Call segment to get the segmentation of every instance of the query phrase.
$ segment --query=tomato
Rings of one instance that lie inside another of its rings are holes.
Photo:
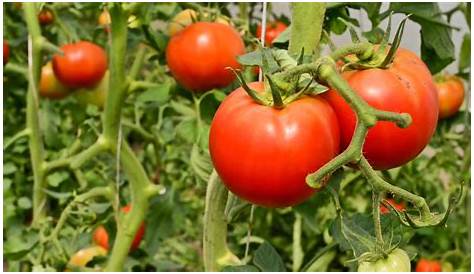
[[[410,260],[407,253],[403,250],[398,248],[389,253],[387,258],[383,258],[374,262],[364,262],[360,263],[358,268],[358,272],[410,272],[411,268],[410,264]]]
[[[99,226],[94,232],[93,236],[93,240],[94,242],[107,250],[109,250],[109,239],[108,234],[106,230],[103,226]],[[143,237],[145,232],[145,225],[146,224],[142,223],[136,233],[131,246],[130,249],[132,251],[137,249],[138,248]],[[132,206],[128,205],[122,208],[122,211],[126,213],[130,211]]]
[[[421,258],[417,263],[416,268],[416,272],[442,272],[441,264],[439,261],[435,260],[430,260],[423,258]]]
[[[109,12],[106,10],[103,10],[99,16],[98,20],[98,24],[103,27],[106,32],[110,32],[110,30],[111,18]]]
[[[56,55],[53,58],[53,68],[57,78],[65,85],[71,88],[75,88],[92,87],[98,83],[103,77],[107,69],[107,56],[105,51],[99,46],[90,42],[84,41],[78,41],[80,42],[65,45],[60,48],[64,52],[64,56]]]
[[[167,28],[168,34],[170,37],[174,35],[185,28],[193,23],[193,20],[197,20],[198,19],[198,15],[196,11],[191,9],[185,9],[174,16],[172,20],[169,23]],[[225,17],[219,16],[218,16],[215,21],[217,23],[225,24],[226,25],[230,25],[229,21],[224,18]],[[209,15],[205,13],[204,12],[204,17],[208,17]]]
[[[393,63],[386,69],[370,69],[343,73],[343,76],[354,90],[360,96],[370,105],[378,109],[400,113],[405,112],[410,114],[413,120],[410,126],[403,129],[391,122],[385,121],[380,121],[372,128],[368,132],[363,149],[364,154],[368,161],[375,169],[384,170],[400,166],[415,158],[429,142],[436,128],[438,116],[438,101],[436,89],[431,75],[425,64],[413,52],[403,49],[398,49]],[[348,146],[352,138],[356,123],[356,116],[345,100],[332,89],[323,95],[330,103],[336,111],[340,123],[342,150]]]
[[[104,108],[107,97],[108,90],[109,84],[109,71],[106,71],[105,75],[100,82],[96,86],[92,88],[88,88],[80,89],[74,92],[75,97],[79,103],[85,105],[90,104],[98,106],[100,108]]]
[[[166,50],[166,57],[169,68],[172,74],[181,85],[190,90],[196,92],[209,90],[215,88],[221,88],[230,84],[235,78],[234,74],[226,68],[230,67],[237,69],[241,67],[237,61],[236,57],[244,53],[245,49],[242,39],[237,31],[230,26],[218,23],[198,22],[187,27],[175,35],[171,38]]]
[[[439,105],[439,118],[441,119],[449,117],[457,113],[462,104],[464,100],[464,86],[462,80],[458,77],[452,76],[435,83],[438,91]]]
[[[73,266],[81,267],[85,267],[94,257],[99,256],[106,256],[107,254],[107,250],[102,247],[98,246],[93,246],[91,247],[85,248],[80,250],[71,257],[68,263]]]
[[[266,25],[265,38],[265,45],[270,46],[273,42],[287,27],[288,26],[284,23],[279,21],[275,21],[270,23]],[[262,25],[258,24],[256,32],[256,36],[260,39],[262,32]]]
[[[38,15],[38,19],[41,25],[47,25],[51,24],[54,20],[54,16],[53,12],[49,9],[47,8],[43,8]]]
[[[9,45],[7,41],[3,40],[3,65],[4,65],[8,62],[9,58],[9,54],[10,50],[9,49]]]
[[[209,148],[212,160],[218,174],[229,190],[239,197],[255,204],[267,207],[279,207],[292,206],[302,202],[319,190],[309,187],[304,180],[308,174],[315,171],[338,154],[339,148],[339,130],[335,113],[328,103],[321,96],[311,97],[304,97],[293,102],[282,109],[278,109],[256,103],[242,88],[238,88],[229,95],[222,103],[216,113],[211,125],[209,141]],[[249,86],[258,91],[263,91],[264,85],[260,82],[254,82]]]
[[[51,61],[44,66],[42,68],[40,82],[39,90],[39,94],[43,97],[51,99],[62,99],[70,94],[71,90],[63,85],[56,77],[53,70]]]
[[[402,203],[398,203],[393,199],[386,199],[386,201],[399,211],[404,211],[405,209],[405,205]],[[390,212],[390,209],[389,209],[383,205],[380,205],[380,210],[382,214],[386,214]]]

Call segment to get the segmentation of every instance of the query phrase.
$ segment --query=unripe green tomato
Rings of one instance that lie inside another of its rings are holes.
[[[405,251],[401,249],[397,248],[390,253],[387,258],[383,258],[374,262],[364,262],[360,263],[358,268],[358,272],[410,272],[411,270],[410,259]]]
[[[90,104],[98,106],[99,108],[103,108],[105,104],[107,96],[108,86],[109,88],[109,71],[106,71],[103,78],[97,85],[92,88],[86,89],[87,88],[80,89],[75,92],[75,97],[79,103],[85,105]]]

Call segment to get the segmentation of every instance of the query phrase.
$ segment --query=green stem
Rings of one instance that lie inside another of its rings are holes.
[[[382,197],[381,193],[374,188],[372,192],[372,202],[373,200],[372,207],[372,215],[374,223],[375,235],[376,235],[377,247],[382,247],[384,242],[382,232],[380,216],[380,204]]]
[[[152,143],[155,139],[154,136],[139,125],[137,125],[127,120],[124,120],[123,122],[123,126],[127,127],[139,134],[146,140],[148,141],[152,141]]]
[[[135,79],[137,78],[141,68],[142,68],[146,51],[146,46],[141,44],[138,47],[138,52],[136,53],[134,61],[131,68],[129,72],[129,76],[131,79]]]
[[[230,251],[227,245],[227,224],[225,216],[225,210],[228,192],[224,185],[220,182],[216,171],[214,169],[208,181],[205,204],[204,223],[203,251],[205,271],[219,271],[225,265],[239,264],[240,260]]]
[[[292,260],[293,258],[292,271],[294,272],[298,272],[302,264],[304,255],[303,250],[301,245],[302,227],[302,217],[299,213],[295,213],[295,220],[293,226],[293,237]]]
[[[358,55],[356,56],[361,56],[363,60],[367,59],[372,53],[373,55],[373,46],[371,43],[365,42],[361,42],[359,43],[354,43],[347,46],[341,47],[337,49],[331,53],[330,57],[335,60],[338,60],[348,55],[353,54]]]
[[[244,30],[247,31],[249,30],[249,13],[248,11],[249,3],[245,2],[239,2],[239,14],[242,24]]]
[[[325,9],[325,3],[294,2],[292,5],[292,11],[291,34],[288,51],[291,56],[298,56],[304,48],[305,55],[316,54],[317,57],[319,51],[318,47],[321,36],[324,21]]]
[[[33,188],[33,218],[32,225],[35,226],[41,217],[45,214],[46,196],[43,190],[45,186],[46,182],[42,167],[44,159],[44,146],[40,129],[39,112],[38,91],[41,69],[42,50],[41,43],[42,39],[40,26],[38,25],[36,3],[24,3],[24,12],[31,43],[31,51],[29,51],[29,57],[31,61],[29,68],[29,83],[27,96],[26,125],[30,132],[29,144],[32,166],[34,183]]]
[[[11,145],[20,139],[24,137],[28,137],[31,133],[31,130],[28,128],[26,128],[17,133],[5,143],[3,149],[4,151]]]
[[[28,79],[28,68],[14,63],[9,62],[9,63],[5,65],[4,70],[5,73],[10,72],[20,74],[24,76],[24,77]]]

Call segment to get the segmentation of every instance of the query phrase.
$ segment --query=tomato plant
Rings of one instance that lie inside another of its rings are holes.
[[[56,77],[53,70],[52,62],[48,62],[42,69],[39,90],[39,94],[43,97],[51,99],[60,99],[64,98],[70,94],[71,90],[63,85]]]
[[[420,258],[420,259],[417,263],[416,268],[416,272],[442,272],[441,264],[439,261],[435,260],[429,260],[424,258]]]
[[[216,113],[210,129],[209,144],[210,154],[217,172],[229,190],[238,196],[253,203],[269,207],[282,207],[298,204],[310,197],[316,191],[305,184],[305,177],[308,172],[316,170],[335,156],[339,148],[339,130],[334,112],[327,102],[320,97],[307,97],[293,102],[280,110],[258,104],[240,88],[233,92],[220,106]],[[264,86],[258,82],[250,84],[254,88],[261,91]],[[235,167],[238,162],[240,166],[239,170]]]
[[[83,88],[92,87],[100,81],[104,75],[107,69],[107,56],[104,50],[99,46],[90,42],[84,41],[79,41],[79,42],[62,46],[61,49],[64,53],[64,56],[56,55],[53,58],[53,67],[56,77],[65,85],[71,88]]]
[[[427,145],[436,128],[438,114],[437,93],[431,75],[426,66],[414,53],[405,49],[399,49],[391,66],[387,69],[370,69],[345,73],[344,76],[353,89],[370,105],[382,110],[398,112],[405,112],[411,115],[412,123],[408,128],[400,128],[391,122],[381,121],[370,129],[366,138],[363,151],[369,162],[374,168],[382,170],[393,168],[404,164],[415,158]],[[341,140],[343,149],[348,146],[352,138],[356,123],[356,117],[347,103],[334,91],[329,91],[325,96],[337,113],[341,129]]]
[[[54,22],[54,16],[53,12],[49,9],[47,8],[43,8],[38,15],[38,19],[41,25],[46,26],[44,25],[48,25]]]
[[[358,272],[410,272],[411,269],[410,264],[410,260],[407,254],[404,250],[397,248],[387,255],[387,257],[378,260],[374,262],[364,262],[360,263],[358,268]]]
[[[288,26],[284,23],[280,21],[276,21],[274,22],[269,22],[266,26],[265,36],[264,41],[265,39],[265,45],[270,46],[273,42],[273,40],[277,38],[287,27]],[[256,34],[257,38],[260,38],[262,33],[262,27],[260,23],[257,27]]]
[[[464,100],[464,85],[462,81],[459,77],[453,76],[446,77],[441,77],[436,83],[436,87],[438,92],[439,106],[439,118],[441,119],[449,117],[453,115],[458,112]]]
[[[187,89],[197,92],[205,91],[215,88],[222,88],[228,86],[235,78],[231,71],[226,68],[230,67],[236,69],[241,68],[236,59],[238,55],[243,54],[245,49],[242,39],[236,30],[231,27],[220,23],[200,22],[190,25],[172,37],[166,49],[166,59],[171,72],[178,82]]]

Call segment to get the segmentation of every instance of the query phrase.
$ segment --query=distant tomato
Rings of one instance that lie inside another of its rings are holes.
[[[109,71],[107,71],[101,81],[95,86],[91,88],[85,88],[74,91],[74,96],[80,104],[86,105],[89,104],[95,105],[100,108],[104,108],[106,102],[109,85]]]
[[[442,269],[441,264],[439,261],[435,260],[430,260],[423,258],[421,258],[417,263],[416,268],[416,272],[442,272]]]
[[[266,25],[265,38],[265,45],[270,46],[273,42],[287,27],[288,26],[284,23],[279,21],[274,21],[276,22],[271,22]],[[262,33],[262,26],[260,23],[257,27],[256,34],[257,38],[260,38]]]
[[[50,9],[46,8],[43,8],[38,15],[38,19],[41,25],[48,25],[52,23],[53,23],[54,19],[54,15],[52,11]]]
[[[62,46],[61,49],[64,53],[63,56],[56,54],[53,58],[53,68],[57,78],[65,85],[71,88],[90,88],[97,84],[103,77],[107,69],[107,56],[105,51],[99,46],[90,42],[84,41],[79,41],[79,42]]]
[[[106,230],[103,226],[99,226],[94,232],[93,236],[93,240],[94,242],[107,250],[109,250],[109,239],[108,234]],[[143,222],[138,229],[133,240],[132,244],[130,248],[131,251],[135,250],[138,248],[143,237],[145,232],[145,225]],[[127,205],[122,208],[123,212],[127,213],[131,210],[131,206]]]
[[[110,27],[111,21],[110,14],[107,10],[103,10],[99,16],[98,20],[98,24],[103,27],[106,32],[110,32]]]
[[[230,26],[218,23],[199,22],[190,25],[172,37],[166,49],[166,57],[169,68],[172,74],[179,83],[189,90],[197,92],[206,91],[215,88],[222,88],[228,86],[235,78],[234,74],[226,68],[230,67],[237,69],[241,67],[237,61],[237,57],[245,52],[244,43],[238,32]]]
[[[305,180],[308,174],[317,170],[337,155],[339,148],[339,129],[334,111],[330,106],[321,96],[305,97],[290,103],[282,109],[261,105],[254,101],[241,87],[234,91],[221,103],[212,121],[209,138],[209,151],[216,170],[223,182],[232,193],[241,198],[255,204],[267,207],[283,207],[296,205],[304,201],[320,190],[309,187]],[[262,82],[249,83],[250,87],[261,92],[265,87]]]
[[[405,205],[402,203],[398,203],[393,199],[386,199],[387,202],[399,211],[404,211],[405,209]],[[390,209],[389,209],[383,205],[380,205],[380,208],[381,214],[386,214],[390,212]]]
[[[102,247],[98,246],[93,246],[91,247],[85,248],[80,250],[71,257],[68,263],[72,266],[81,267],[85,267],[94,257],[99,256],[106,256],[107,254],[107,250]],[[65,271],[69,272],[69,269]]]
[[[3,41],[3,65],[4,65],[8,62],[9,58],[9,52],[10,54],[9,46],[8,42],[4,40]]]
[[[435,83],[438,91],[439,107],[439,118],[441,119],[449,117],[457,113],[462,104],[464,100],[464,85],[462,81],[459,77],[454,76],[444,77],[441,81]]]
[[[71,90],[63,85],[56,77],[53,70],[52,66],[52,62],[48,62],[45,66],[42,67],[40,82],[39,91],[40,96],[51,99],[62,99],[70,94]]]

